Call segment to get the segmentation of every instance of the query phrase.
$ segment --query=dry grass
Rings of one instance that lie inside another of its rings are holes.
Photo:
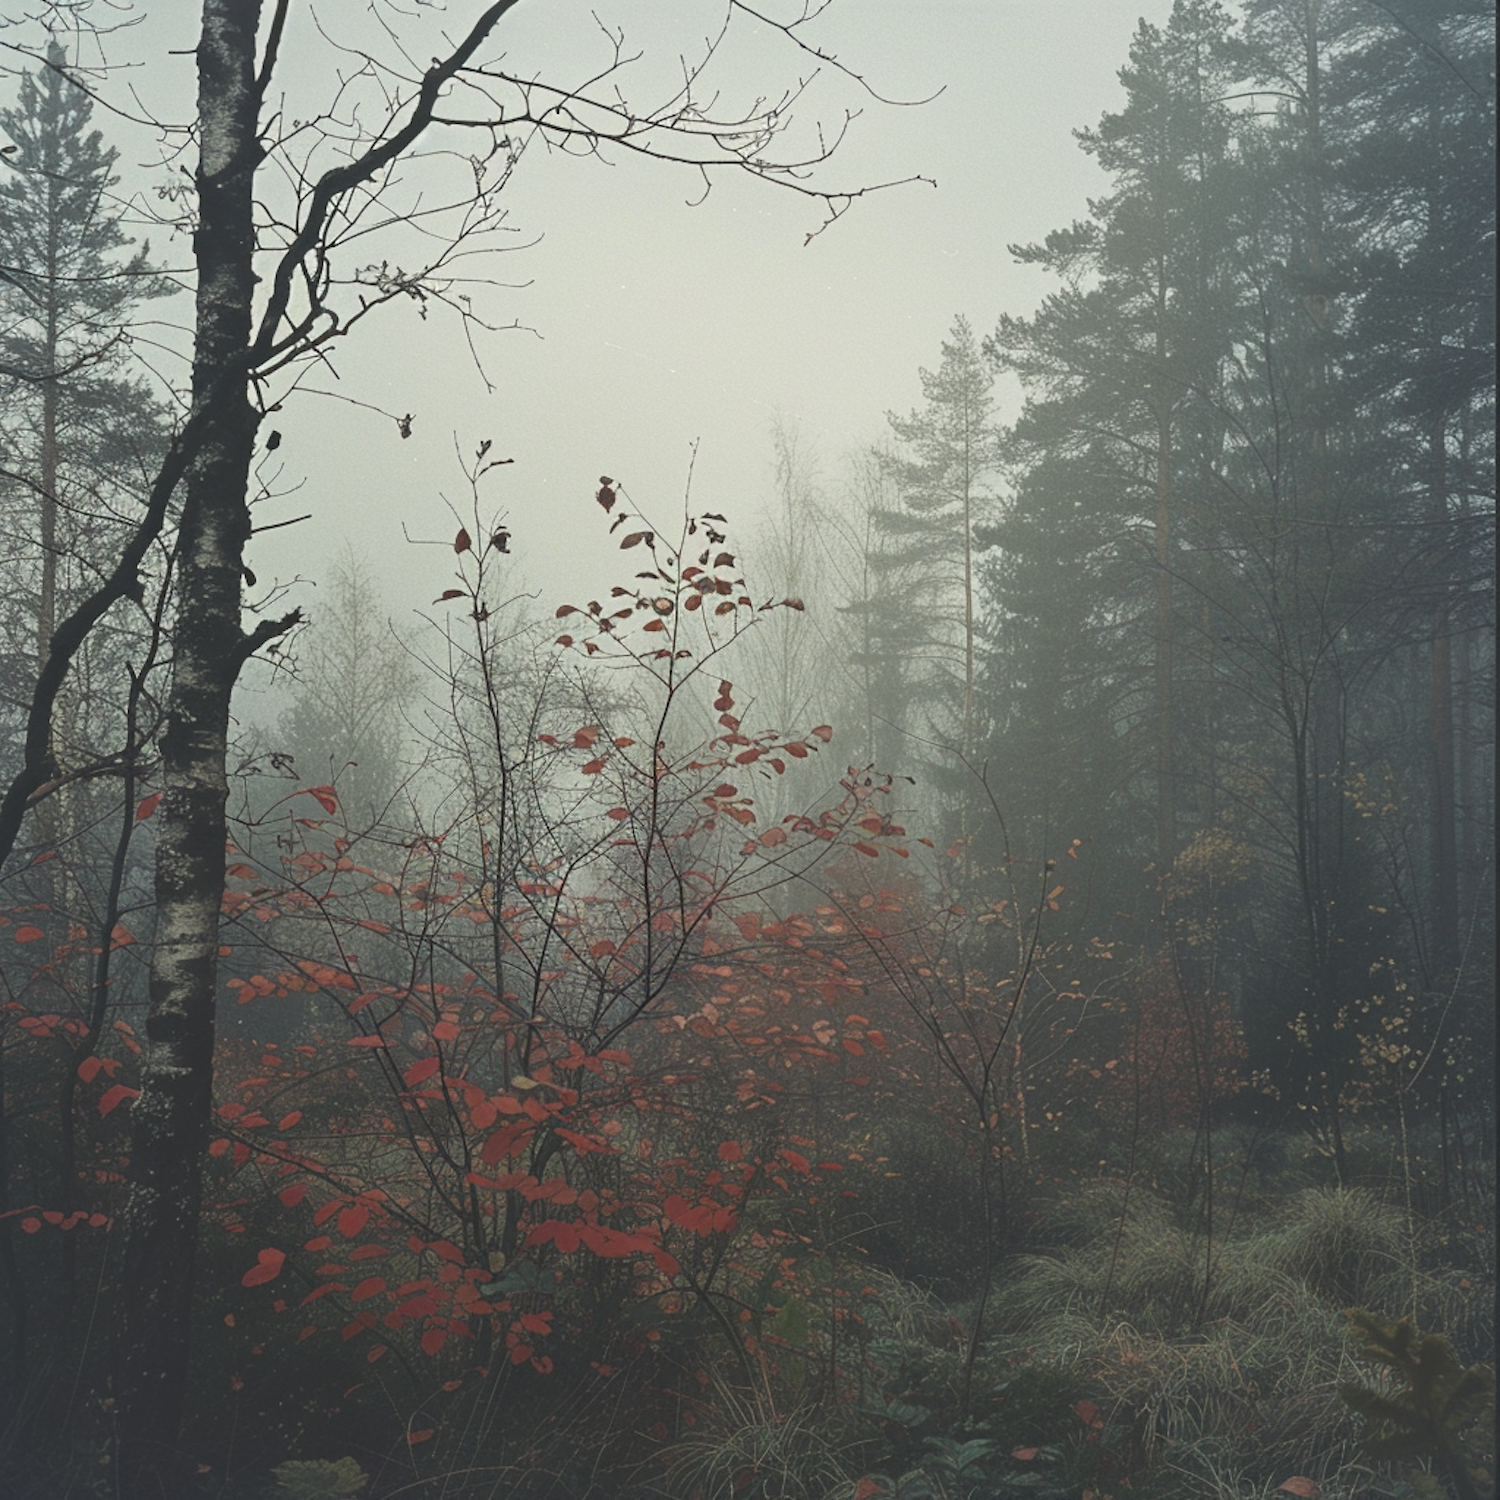
[[[853,1472],[849,1452],[830,1437],[826,1415],[804,1408],[777,1412],[767,1399],[715,1380],[712,1401],[696,1429],[673,1444],[663,1455],[666,1465],[665,1494],[685,1500],[822,1500],[833,1491],[853,1487]]]
[[[1020,1277],[1001,1296],[1007,1345],[1074,1366],[1105,1393],[1110,1420],[1130,1430],[1141,1456],[1170,1476],[1169,1493],[1208,1500],[1242,1500],[1268,1493],[1292,1474],[1310,1475],[1330,1497],[1368,1487],[1371,1476],[1358,1460],[1358,1422],[1338,1396],[1338,1385],[1359,1375],[1341,1311],[1356,1304],[1397,1316],[1418,1304],[1446,1306],[1451,1318],[1483,1316],[1484,1297],[1470,1278],[1421,1270],[1422,1250],[1403,1214],[1361,1190],[1304,1190],[1269,1223],[1262,1221],[1210,1250],[1201,1237],[1173,1227],[1163,1204],[1139,1188],[1131,1195],[1130,1216],[1122,1221],[1123,1194],[1097,1189],[1065,1207],[1055,1240],[1068,1248],[1020,1261]]]

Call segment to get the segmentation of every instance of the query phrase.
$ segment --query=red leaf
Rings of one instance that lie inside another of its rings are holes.
[[[354,1289],[350,1295],[351,1302],[357,1302],[367,1300],[385,1290],[387,1286],[387,1280],[383,1277],[370,1277],[360,1282]]]
[[[413,1087],[431,1077],[441,1068],[441,1058],[434,1056],[422,1060],[413,1065],[403,1076],[403,1080],[407,1087]]]
[[[257,1252],[257,1264],[242,1276],[242,1286],[252,1287],[264,1284],[273,1280],[281,1273],[286,1256],[283,1250],[268,1247]]]
[[[1018,1447],[1012,1450],[1011,1457],[1018,1460],[1027,1461],[1035,1459],[1041,1451],[1039,1447]]]
[[[409,1432],[406,1439],[408,1445],[414,1445],[431,1439],[434,1435],[435,1429],[428,1428]]]
[[[308,1183],[299,1181],[283,1189],[277,1194],[280,1201],[285,1207],[295,1207],[303,1200],[308,1190]]]
[[[338,808],[337,796],[333,787],[328,785],[304,789],[305,793],[314,797],[329,815],[337,814]]]
[[[718,1149],[718,1155],[721,1160],[727,1163],[740,1160],[743,1155],[743,1149],[738,1141],[730,1140],[721,1143]]]
[[[826,724],[818,726],[811,730],[811,734],[826,743],[830,742],[834,731],[831,726]]]
[[[1317,1483],[1309,1477],[1297,1475],[1290,1477],[1278,1486],[1277,1489],[1308,1500],[1317,1500],[1323,1493]]]
[[[683,1227],[705,1235],[712,1231],[713,1209],[708,1205],[693,1205],[678,1193],[667,1196],[663,1204],[663,1211],[667,1218]]]
[[[547,1220],[535,1226],[528,1234],[525,1242],[529,1246],[544,1243],[551,1239],[560,1254],[569,1254],[578,1249],[581,1239],[579,1226],[569,1221],[557,1220]]]
[[[466,529],[460,527],[454,542],[454,550],[456,554],[461,554],[471,549],[472,545],[472,540]]]
[[[162,793],[158,792],[145,797],[138,803],[135,813],[135,822],[143,821],[151,817],[156,810],[162,799]]]
[[[457,598],[464,597],[464,591],[459,589],[448,589],[443,591],[437,599],[432,602],[436,603],[445,602]]]
[[[630,814],[628,809],[624,807],[618,807],[608,810],[606,816],[615,821],[623,821],[629,818]]]
[[[441,1328],[430,1328],[423,1333],[420,1342],[420,1346],[425,1355],[434,1356],[439,1352],[447,1341],[447,1331]],[[415,1438],[411,1441],[421,1440]]]
[[[46,933],[40,928],[33,925],[25,925],[15,929],[14,940],[18,943],[27,943],[43,939]]]
[[[101,1116],[108,1115],[122,1102],[139,1096],[140,1090],[121,1084],[115,1084],[102,1095],[99,1102],[99,1111]]]
[[[369,1208],[362,1204],[352,1204],[341,1210],[338,1215],[338,1227],[345,1238],[353,1238],[364,1228],[369,1216]]]

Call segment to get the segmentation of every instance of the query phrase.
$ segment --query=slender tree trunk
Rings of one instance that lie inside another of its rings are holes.
[[[19,1412],[26,1387],[29,1331],[26,1288],[15,1253],[15,1238],[19,1231],[18,1221],[12,1214],[11,1189],[10,1117],[6,1095],[6,1050],[0,1048],[0,1275],[4,1278],[5,1320],[0,1325],[9,1336],[0,1340],[6,1350],[0,1368],[0,1409]]]
[[[1155,732],[1155,759],[1158,873],[1166,873],[1176,854],[1176,816],[1174,765],[1172,595],[1170,542],[1171,476],[1171,422],[1162,393],[1163,408],[1158,415],[1158,441],[1155,519],[1155,620],[1154,624]]]
[[[60,145],[56,130],[49,130],[45,139],[43,168],[47,175],[47,210],[44,294],[46,298],[43,351],[41,480],[40,497],[41,583],[38,613],[38,662],[46,658],[56,624],[58,443],[57,438],[59,391],[58,381],[59,287],[61,274],[61,174]]]
[[[44,659],[50,647],[56,621],[57,576],[58,393],[56,371],[56,342],[55,309],[49,309],[47,352],[45,356],[49,372],[43,383],[40,543],[42,564],[37,633],[38,661]]]
[[[1446,600],[1435,611],[1431,635],[1429,665],[1430,683],[1429,729],[1432,814],[1431,885],[1433,949],[1431,969],[1435,981],[1451,974],[1458,964],[1460,941],[1456,797],[1455,790],[1454,715],[1449,613]]]
[[[242,368],[250,332],[253,289],[252,185],[259,154],[254,67],[260,0],[204,0],[202,34],[198,49],[200,156],[197,174],[199,217],[195,246],[198,275],[192,404],[212,417],[187,476],[177,560],[178,596],[174,666],[162,745],[155,888],[157,938],[150,985],[146,1062],[134,1111],[133,1173],[119,1299],[122,1322],[118,1370],[122,1481],[126,1499],[162,1494],[161,1480],[181,1423],[187,1387],[190,1321],[201,1196],[200,1168],[210,1119],[219,915],[225,863],[226,750],[230,696],[247,647],[240,623],[242,551],[249,534],[247,483],[257,422],[244,380],[225,379],[225,371]]]
[[[38,668],[47,659],[56,627],[58,592],[59,520],[59,290],[63,275],[61,235],[61,160],[57,132],[48,131],[44,153],[47,191],[42,369],[42,396],[39,506],[41,566],[36,641]],[[77,1195],[74,1102],[76,1057],[70,1052],[65,1061],[57,1101],[60,1154],[56,1208],[66,1213],[74,1210]],[[62,859],[52,858],[37,869],[38,897],[44,907],[49,950],[55,955],[65,946],[70,949],[68,872]],[[39,803],[34,817],[38,844],[45,851],[56,851],[65,843],[65,801],[71,797],[69,789],[62,789]],[[71,1312],[76,1279],[77,1247],[73,1236],[68,1236],[58,1253],[59,1279],[64,1290],[59,1316],[66,1321]],[[56,971],[48,982],[66,995],[67,979]],[[57,737],[54,733],[48,746],[49,756],[57,762]],[[70,951],[66,962],[75,968],[77,955]]]
[[[1493,777],[1485,775],[1490,758],[1477,753],[1480,742],[1475,730],[1487,720],[1482,711],[1475,715],[1476,686],[1484,677],[1476,668],[1473,638],[1468,630],[1459,630],[1452,640],[1452,670],[1454,726],[1454,811],[1458,901],[1468,909],[1491,856],[1492,840],[1487,831],[1493,829]],[[1468,401],[1460,408],[1457,437],[1459,462],[1467,472],[1472,460],[1473,404]],[[1471,500],[1466,488],[1461,486],[1457,497],[1458,523],[1466,536],[1472,521]]]
[[[36,646],[38,669],[47,658],[56,624],[58,545],[58,334],[58,296],[60,267],[60,164],[56,131],[47,133],[42,169],[47,173],[48,190],[43,292],[46,299],[41,356],[42,392],[39,511],[40,580],[37,615]],[[63,904],[58,860],[52,859],[36,868],[37,898],[44,906],[49,949],[66,942],[66,926],[60,915]],[[35,823],[38,847],[45,851],[56,851],[59,841],[58,796],[44,798],[36,808]],[[49,756],[55,756],[55,737],[47,746]],[[73,1188],[69,1183],[63,1192],[70,1197]]]
[[[973,534],[973,519],[972,515],[974,482],[970,474],[966,472],[963,503],[964,556],[965,657],[965,679],[962,746],[965,758],[973,757],[974,749],[975,633]]]
[[[1429,649],[1429,735],[1432,832],[1430,899],[1432,903],[1432,978],[1439,980],[1456,970],[1460,951],[1458,822],[1456,797],[1455,726],[1450,618],[1449,578],[1438,579],[1442,595],[1434,613]],[[1434,416],[1429,435],[1429,515],[1438,536],[1444,535],[1449,523],[1447,487],[1446,421],[1441,411]]]

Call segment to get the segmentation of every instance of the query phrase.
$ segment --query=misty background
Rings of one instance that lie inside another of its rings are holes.
[[[276,92],[196,104],[195,6],[0,14],[0,1177],[0,1492],[29,1497],[440,1495],[447,1500],[824,1500],[1126,1494],[1154,1500],[1488,1493],[1494,1349],[1494,33],[1487,0],[1269,0],[959,5],[680,3],[270,5],[254,37],[255,0],[203,0],[215,65]],[[476,13],[495,36],[436,89]]]
[[[1169,7],[1114,0],[1021,0],[911,8],[881,0],[850,0],[829,8],[810,35],[867,82],[870,94],[811,57],[795,61],[738,21],[724,51],[727,97],[808,83],[796,112],[795,136],[806,142],[813,122],[848,133],[811,183],[827,190],[902,182],[859,199],[827,229],[818,203],[726,175],[705,199],[693,174],[658,163],[525,153],[503,195],[509,213],[498,254],[464,263],[478,311],[500,331],[476,337],[472,354],[452,313],[397,304],[356,332],[308,385],[335,395],[303,395],[273,418],[285,442],[258,476],[277,497],[258,510],[257,525],[309,518],[258,537],[250,555],[261,580],[318,580],[347,544],[367,559],[394,619],[429,605],[447,579],[442,554],[410,547],[406,537],[448,539],[445,500],[468,496],[456,459],[487,439],[515,462],[486,491],[513,529],[517,572],[546,606],[576,590],[582,561],[597,588],[614,564],[591,498],[600,473],[620,479],[636,504],[663,520],[680,511],[692,465],[694,503],[742,524],[767,509],[774,487],[773,426],[795,428],[830,491],[844,484],[846,458],[889,434],[884,414],[919,402],[918,367],[933,367],[955,314],[986,331],[1001,312],[1028,313],[1047,289],[1044,273],[1015,263],[1005,249],[1082,215],[1106,179],[1071,137],[1121,100],[1117,75],[1138,19],[1161,20]],[[110,81],[126,81],[153,115],[169,122],[190,116],[195,13],[186,5],[156,7],[83,51],[104,51]],[[520,5],[505,19],[507,62],[583,78],[611,54],[588,5]],[[145,219],[181,168],[137,117],[101,119],[120,152],[121,192],[139,195],[127,222],[169,267],[187,248]],[[723,18],[717,5],[633,5],[608,13],[654,78],[695,53]],[[315,107],[343,59],[295,12],[284,55],[290,116]],[[180,380],[187,302],[150,307],[137,343],[162,337],[161,372]],[[1002,416],[1013,416],[1020,403],[1001,381]],[[298,584],[294,597],[315,611],[316,591]],[[410,413],[411,437],[402,441],[395,419]]]

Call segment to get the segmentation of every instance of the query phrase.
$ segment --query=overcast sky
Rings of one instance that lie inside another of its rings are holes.
[[[493,439],[495,453],[515,460],[487,490],[513,530],[517,557],[548,603],[576,594],[571,575],[584,561],[586,589],[601,584],[600,513],[590,498],[601,473],[621,479],[635,502],[665,522],[680,508],[692,444],[698,444],[693,503],[741,522],[770,492],[772,421],[796,423],[835,486],[846,454],[882,437],[887,409],[910,410],[956,314],[984,334],[1002,312],[1027,312],[1046,288],[1039,272],[1015,265],[1006,248],[1081,217],[1103,180],[1071,135],[1122,101],[1117,75],[1140,15],[1164,21],[1166,0],[930,0],[835,0],[813,35],[889,100],[936,99],[914,107],[879,104],[825,68],[799,105],[802,126],[863,110],[818,182],[833,189],[921,175],[935,180],[871,194],[808,244],[822,217],[815,202],[750,181],[722,181],[701,205],[693,175],[632,160],[610,167],[528,150],[507,189],[514,250],[494,260],[487,315],[525,327],[485,338],[479,352],[494,391],[487,392],[452,318],[390,308],[336,351],[337,375],[312,382],[414,420],[406,441],[392,420],[330,397],[301,396],[273,421],[283,433],[278,485],[300,489],[259,509],[263,522],[311,512],[312,520],[256,538],[251,562],[261,577],[317,576],[348,541],[369,555],[398,615],[432,599],[446,583],[452,554],[409,546],[402,536],[451,537],[443,500],[466,494],[454,453]],[[691,53],[723,5],[686,0],[523,0],[501,25],[511,67],[580,77],[602,56],[593,8],[669,75],[678,53]],[[116,98],[127,81],[161,115],[188,115],[197,20],[190,0],[148,6],[144,25],[110,39],[110,60],[141,63],[110,81]],[[344,24],[346,0],[318,9],[295,5],[286,48],[289,114],[310,112],[340,66],[316,33]],[[716,75],[729,93],[778,95],[808,63],[747,28],[727,41]],[[451,0],[421,17],[456,30],[478,6]],[[157,234],[154,248],[168,261],[187,254]],[[151,155],[138,132],[127,151],[140,161]]]

